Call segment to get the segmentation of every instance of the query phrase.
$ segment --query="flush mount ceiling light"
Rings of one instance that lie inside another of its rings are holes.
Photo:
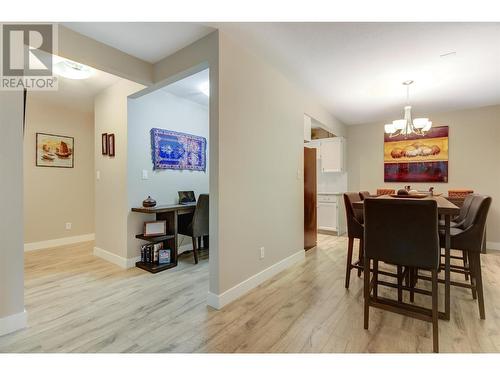
[[[55,63],[53,67],[54,73],[60,76],[70,79],[79,80],[86,79],[90,77],[94,74],[94,70],[86,65],[81,64],[68,60],[63,59]]]
[[[410,104],[409,93],[410,85],[414,83],[411,79],[402,83],[407,88],[407,104],[404,108],[404,117],[405,118],[393,121],[391,124],[386,124],[384,128],[385,132],[392,137],[403,135],[405,138],[413,134],[423,136],[431,129],[432,123],[428,118],[420,118],[412,119],[411,110],[412,108]]]
[[[210,89],[209,88],[209,81],[205,82],[199,86],[199,90],[204,94],[207,96],[209,96]]]

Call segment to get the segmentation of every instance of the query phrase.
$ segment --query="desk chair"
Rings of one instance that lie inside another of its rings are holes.
[[[198,262],[198,253],[197,239],[209,235],[209,194],[200,194],[196,206],[194,213],[191,218],[190,215],[183,215],[179,216],[178,225],[178,233],[183,235],[192,237],[194,261],[196,265]]]

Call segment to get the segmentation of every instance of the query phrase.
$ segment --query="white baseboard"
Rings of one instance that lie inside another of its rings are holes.
[[[37,242],[27,243],[24,244],[24,251],[31,251],[50,248],[62,246],[72,244],[83,242],[91,241],[95,240],[95,236],[94,232],[89,234],[81,235],[78,236],[68,237]]]
[[[8,334],[24,328],[27,326],[27,314],[26,309],[22,312],[1,318],[0,319],[0,336]]]
[[[219,295],[209,292],[207,298],[207,304],[216,309],[220,309],[231,302],[237,299],[259,285],[298,262],[299,262],[305,259],[305,250],[300,250],[294,254],[280,261],[247,279]]]
[[[486,249],[489,250],[500,250],[500,242],[493,242],[487,241],[486,245]]]
[[[140,260],[140,256],[132,258],[128,258],[122,257],[98,247],[94,247],[94,251],[93,252],[94,256],[99,257],[120,267],[126,269],[135,267],[135,263]]]

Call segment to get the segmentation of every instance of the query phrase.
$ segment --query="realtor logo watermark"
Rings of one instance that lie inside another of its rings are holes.
[[[18,90],[22,89],[35,90],[57,90],[58,79],[53,74],[53,54],[57,54],[57,25],[49,24],[1,24],[1,34],[0,38],[1,46],[0,90]]]

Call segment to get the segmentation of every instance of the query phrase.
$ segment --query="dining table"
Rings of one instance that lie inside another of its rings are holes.
[[[421,199],[433,200],[437,202],[438,215],[444,218],[445,244],[444,249],[445,265],[444,269],[445,273],[444,286],[445,284],[445,301],[444,312],[440,311],[439,316],[441,319],[450,320],[450,297],[451,275],[451,249],[450,226],[452,217],[458,215],[460,211],[459,207],[442,196],[429,195],[421,198],[413,198],[409,195],[403,198],[390,195],[382,195],[372,198],[379,199],[416,199],[423,200]],[[364,204],[362,200],[357,202],[353,202],[353,208],[363,210]]]

